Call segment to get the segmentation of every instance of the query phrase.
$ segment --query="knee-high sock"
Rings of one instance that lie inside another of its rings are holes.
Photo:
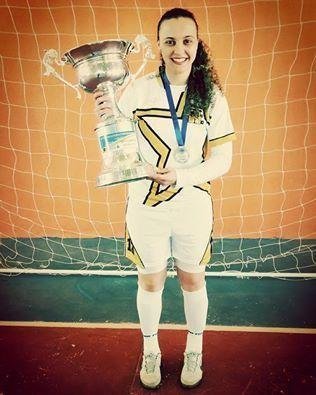
[[[205,284],[204,287],[196,291],[190,292],[183,290],[184,304],[185,315],[188,329],[187,339],[186,346],[186,351],[202,352],[203,332],[205,328],[207,316],[208,304],[208,298]]]
[[[162,295],[163,289],[159,291],[151,292],[142,289],[139,284],[137,294],[137,307],[140,323],[141,329],[143,336],[144,353],[146,354],[152,352],[156,353],[160,352],[157,333],[158,333],[158,327],[160,319],[162,307]]]

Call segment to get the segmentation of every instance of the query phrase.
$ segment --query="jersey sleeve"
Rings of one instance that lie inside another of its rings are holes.
[[[208,118],[209,120],[208,135],[209,146],[215,146],[223,144],[236,138],[233,126],[231,119],[229,108],[226,97],[218,90],[215,95],[216,95],[215,103],[209,111]]]
[[[232,142],[227,142],[212,148],[212,152],[210,157],[205,161],[196,166],[189,168],[179,169],[175,169],[177,177],[176,186],[179,188],[189,186],[199,185],[216,179],[228,172],[232,162]]]

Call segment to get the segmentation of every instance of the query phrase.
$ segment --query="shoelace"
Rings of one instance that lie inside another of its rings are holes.
[[[144,362],[146,373],[148,373],[149,374],[154,372],[155,370],[157,360],[159,356],[159,354],[149,353],[151,354],[144,355]]]
[[[195,352],[185,353],[185,365],[188,371],[190,371],[194,373],[196,369],[199,365],[198,362],[200,354]]]

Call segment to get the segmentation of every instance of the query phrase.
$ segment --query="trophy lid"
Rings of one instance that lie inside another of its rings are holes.
[[[63,54],[62,59],[65,62],[69,64],[75,65],[79,62],[96,56],[97,55],[114,54],[118,54],[125,58],[129,52],[133,49],[134,46],[132,42],[127,40],[120,40],[115,39],[109,40],[85,44],[81,46],[71,49],[67,52]]]

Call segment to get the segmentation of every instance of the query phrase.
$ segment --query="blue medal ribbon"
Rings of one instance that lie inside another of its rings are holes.
[[[162,77],[163,83],[167,98],[171,115],[173,123],[174,130],[178,144],[179,147],[184,147],[185,143],[187,128],[188,120],[188,116],[183,116],[182,119],[181,132],[180,129],[178,119],[176,112],[174,103],[171,91],[170,84],[165,72],[163,74],[162,72]]]

